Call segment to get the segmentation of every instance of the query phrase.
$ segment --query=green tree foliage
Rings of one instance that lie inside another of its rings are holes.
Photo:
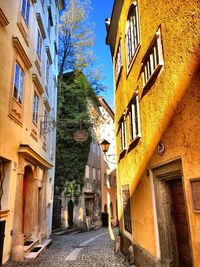
[[[59,74],[60,76],[67,71],[77,69],[82,70],[88,66],[94,59],[94,57],[91,48],[94,43],[94,38],[93,25],[88,21],[89,13],[91,9],[91,5],[90,0],[66,0],[67,7],[66,11],[62,15],[60,20],[59,43]]]
[[[59,86],[60,88],[58,95],[58,107],[57,130],[56,162],[56,167],[55,184],[57,192],[61,192],[67,189],[68,193],[73,193],[81,192],[84,182],[85,167],[87,163],[91,140],[90,126],[91,122],[88,107],[89,102],[95,103],[96,97],[93,90],[85,77],[81,72],[77,71],[72,73],[64,74]],[[79,143],[73,139],[74,132],[82,127],[88,131],[89,135],[88,140],[82,143]]]

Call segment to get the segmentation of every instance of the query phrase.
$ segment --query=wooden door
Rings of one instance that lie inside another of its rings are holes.
[[[192,257],[189,239],[189,230],[187,218],[185,202],[183,190],[183,187],[181,179],[177,179],[179,180],[174,180],[170,182],[171,187],[172,199],[172,214],[174,218],[176,233],[177,244],[179,261],[179,266],[182,267],[192,267],[193,265]]]
[[[2,221],[0,221],[0,266],[2,265],[3,251],[4,245],[5,229],[5,225],[6,221],[4,220]]]

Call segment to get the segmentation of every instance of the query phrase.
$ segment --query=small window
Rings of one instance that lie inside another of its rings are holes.
[[[49,78],[50,66],[48,57],[47,56],[46,65],[46,83],[47,87],[49,83]]]
[[[22,0],[22,6],[21,13],[25,21],[27,26],[28,26],[29,22],[30,5],[30,4],[29,0]]]
[[[98,181],[102,180],[101,179],[101,171],[102,170],[98,169]]]
[[[37,47],[37,54],[40,60],[41,60],[42,48],[42,37],[40,32],[38,29]]]
[[[122,196],[123,212],[123,219],[124,229],[131,234],[132,234],[132,228],[131,217],[130,200],[130,196],[129,185],[125,185],[123,186],[122,187]]]
[[[119,45],[117,51],[115,65],[115,69],[116,83],[118,80],[121,72],[122,66],[122,47],[121,40],[120,38]]]
[[[33,115],[32,119],[34,123],[38,124],[38,106],[39,100],[38,96],[34,91],[34,95],[33,110]]]
[[[86,165],[85,172],[85,177],[88,178],[89,178],[89,165]]]
[[[23,92],[24,82],[24,73],[19,65],[16,62],[15,70],[14,87],[14,97],[21,105],[22,103]]]
[[[164,64],[163,59],[162,47],[161,42],[161,36],[160,29],[156,34],[155,39],[150,47],[149,51],[145,56],[144,60],[143,61],[143,76],[144,86],[149,82],[154,75],[155,74],[157,73]]]
[[[95,181],[96,177],[96,170],[93,166],[93,178]]]
[[[123,152],[126,148],[126,125],[125,116],[123,115],[122,119],[120,121],[120,137],[121,143],[120,141],[121,146],[120,147],[120,151]]]
[[[130,136],[130,142],[132,142],[138,138],[141,137],[140,121],[139,106],[139,101],[138,94],[131,103],[129,109],[129,118]]]
[[[132,4],[129,11],[127,20],[126,29],[126,44],[127,62],[128,69],[133,59],[138,47],[140,42],[139,31],[139,25],[138,12],[138,8],[137,4]]]

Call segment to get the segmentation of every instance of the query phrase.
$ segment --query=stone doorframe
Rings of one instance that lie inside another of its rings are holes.
[[[178,254],[176,238],[176,234],[175,225],[171,215],[171,194],[169,186],[167,182],[173,180],[177,179],[181,179],[183,184],[184,185],[183,181],[182,165],[181,158],[161,164],[150,169],[153,182],[153,186],[155,199],[155,212],[154,216],[156,216],[157,224],[158,240],[160,251],[159,251],[161,263],[161,266],[166,267],[179,267],[178,260]],[[183,185],[183,192],[185,187]],[[190,234],[190,229],[188,229],[188,230]],[[187,211],[187,205],[186,208]]]

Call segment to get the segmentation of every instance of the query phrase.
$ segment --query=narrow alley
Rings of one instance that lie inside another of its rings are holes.
[[[18,264],[11,261],[6,264],[5,263],[5,267],[15,267],[19,266],[26,267],[31,267],[35,266],[40,267],[100,267],[122,267],[127,266],[123,255],[119,252],[116,253],[114,250],[114,241],[110,239],[109,234],[107,228],[100,228],[100,229],[82,233],[74,232],[58,236],[54,234],[52,236],[52,245],[37,258],[33,260],[26,259],[23,264]],[[113,229],[115,236],[118,232],[118,227]]]

